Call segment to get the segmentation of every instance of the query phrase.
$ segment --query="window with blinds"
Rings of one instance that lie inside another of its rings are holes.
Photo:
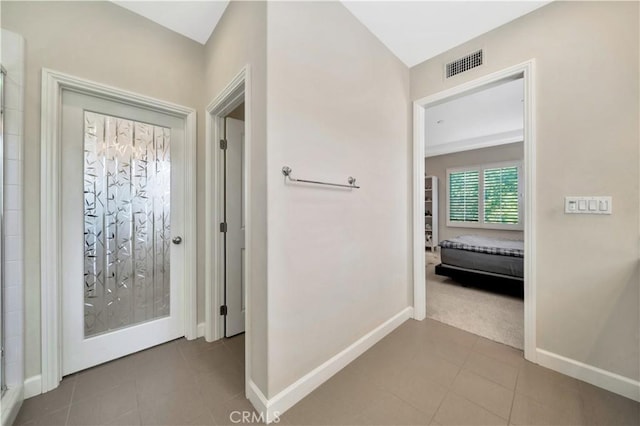
[[[447,170],[447,226],[462,227],[476,227],[510,229],[522,229],[521,212],[522,207],[520,193],[521,183],[521,163],[504,163]]]
[[[513,167],[491,168],[487,168],[483,170],[484,206],[484,222],[494,224],[519,224],[519,186],[518,167],[512,166]]]
[[[449,174],[449,221],[456,222],[478,222],[479,218],[479,174],[478,170],[467,170],[465,171],[453,172]]]

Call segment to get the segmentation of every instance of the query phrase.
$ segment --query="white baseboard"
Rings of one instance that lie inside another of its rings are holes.
[[[261,421],[268,424],[274,421],[277,423],[279,422],[279,414],[274,411],[270,411],[268,408],[269,406],[269,402],[262,392],[252,380],[248,380],[248,387],[246,390],[246,396],[251,402],[255,409],[258,411]]]
[[[205,333],[205,323],[203,322],[198,324],[197,325],[197,332],[196,336],[197,338],[204,337]]]
[[[569,376],[631,399],[640,402],[640,382],[575,360],[538,348],[537,351],[537,362],[542,366],[556,371]]]
[[[41,375],[38,375],[27,378],[24,382],[24,398],[26,399],[38,395],[42,393],[42,380]]]
[[[9,387],[4,395],[2,396],[0,405],[2,406],[2,410],[0,410],[0,425],[5,426],[9,426],[13,424],[21,407],[24,397],[24,388],[20,386],[18,387]]]
[[[247,396],[259,413],[265,413],[267,423],[274,421],[282,414],[338,372],[384,337],[413,316],[413,307],[407,307],[359,339],[351,345],[277,394],[272,399],[267,399],[257,386],[250,380]]]

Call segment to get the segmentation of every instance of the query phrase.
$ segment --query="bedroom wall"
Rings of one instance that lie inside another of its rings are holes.
[[[41,370],[40,349],[40,126],[41,69],[45,67],[197,109],[202,103],[201,87],[192,81],[202,81],[203,61],[203,46],[109,2],[26,2],[2,2],[1,27],[24,36],[26,51],[24,120],[24,203],[26,207],[24,216],[25,300],[25,375],[27,379],[39,375]],[[203,321],[203,286],[199,285],[199,320]],[[198,116],[198,144],[202,142],[204,123]]]
[[[539,349],[637,381],[640,377],[640,318],[639,227],[640,217],[639,128],[639,6],[638,2],[554,2],[546,6],[416,66],[411,69],[411,97],[415,100],[531,59],[536,59],[536,74],[537,206],[536,255],[537,265],[537,345]],[[613,195],[613,215],[564,215],[563,200],[566,195]],[[442,76],[443,63],[482,47],[488,61],[482,66],[445,81]]]
[[[268,4],[268,104],[269,330],[269,394],[270,398],[412,304],[409,252],[410,214],[409,70],[339,2],[275,2]],[[345,183],[349,175],[355,176],[362,189],[349,190],[285,183],[280,170],[285,165],[291,166],[295,177]]]
[[[446,171],[449,168],[471,166],[511,161],[522,161],[524,157],[524,146],[522,142],[504,145],[436,156],[425,158],[425,173],[430,176],[438,176],[438,191],[438,237],[440,241],[462,235],[471,234],[510,239],[523,239],[524,231],[455,227],[447,226],[446,215],[447,192]]]
[[[251,262],[247,269],[251,280],[252,304],[249,308],[251,312],[251,341],[252,349],[251,372],[253,381],[266,395],[267,379],[267,238],[267,219],[266,134],[266,49],[267,3],[259,1],[253,2],[231,1],[205,47],[204,104],[203,108],[220,93],[245,65],[250,65],[252,82],[251,87],[252,99],[251,114],[252,138],[251,179],[249,186],[251,193],[251,223],[253,239]],[[205,146],[201,144],[198,151],[198,199],[204,200],[204,189],[205,175],[204,161]],[[199,255],[202,260],[199,264],[199,277],[204,277],[204,270],[204,241],[199,241]],[[205,213],[201,209],[198,218],[198,229],[204,229]],[[204,115],[200,115],[200,122],[204,123]]]

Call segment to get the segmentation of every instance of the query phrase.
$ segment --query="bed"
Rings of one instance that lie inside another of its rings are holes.
[[[441,249],[441,263],[435,267],[436,274],[452,277],[463,275],[480,276],[484,278],[497,278],[508,281],[522,283],[524,276],[524,242],[520,240],[513,240],[473,235],[465,235],[441,241],[439,245]]]

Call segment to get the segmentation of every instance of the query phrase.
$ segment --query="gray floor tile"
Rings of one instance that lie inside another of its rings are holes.
[[[233,358],[239,362],[244,363],[245,351],[245,343],[244,339],[245,335],[241,334],[236,336],[222,340],[222,342],[233,354]]]
[[[434,417],[435,422],[443,426],[478,425],[507,425],[507,420],[496,415],[478,405],[471,402],[464,398],[453,393],[449,393],[445,398]]]
[[[456,343],[456,344],[470,348],[474,346],[478,338],[479,337],[473,334],[441,322],[426,318],[424,322],[425,331],[436,341],[446,341]]]
[[[388,390],[401,399],[428,415],[431,419],[442,402],[448,391],[447,387],[436,382],[428,379],[407,369],[402,380],[388,385]]]
[[[187,357],[187,363],[192,370],[197,374],[202,374],[221,369],[232,369],[238,372],[244,371],[243,362],[239,362],[235,357],[233,352],[225,345],[222,345],[216,345],[208,351],[200,351]]]
[[[209,411],[217,425],[251,424],[260,424],[265,415],[256,411],[248,399],[247,400],[243,394],[225,402],[221,402],[212,404],[208,404]]]
[[[640,425],[640,403],[586,383],[580,383],[579,391],[582,397],[584,414],[588,425]]]
[[[67,424],[67,420],[69,412],[69,407],[65,407],[50,412],[46,414],[30,420],[29,422],[23,423],[16,422],[15,425],[19,425],[48,426],[63,426]]]
[[[451,390],[458,395],[464,397],[470,401],[475,403],[497,415],[508,420],[510,414],[513,397],[513,391],[499,385],[489,380],[463,369],[456,378]]]
[[[244,374],[232,369],[224,369],[223,368],[207,373],[196,376],[196,382],[199,390],[205,401],[225,402],[239,395],[244,394],[245,387]]]
[[[219,340],[214,342],[208,342],[203,338],[199,338],[192,340],[180,339],[175,343],[177,343],[177,347],[181,354],[186,358],[193,356],[201,352],[210,350],[215,347],[223,344],[223,340]]]
[[[73,403],[109,392],[113,389],[122,384],[131,381],[135,374],[135,366],[133,357],[125,357],[88,369],[77,374]]]
[[[108,424],[111,426],[141,426],[140,412],[136,409],[122,414],[113,421]]]
[[[197,419],[206,418],[210,413],[207,406],[194,385],[192,388],[163,394],[159,396],[140,399],[139,408],[142,425],[167,425],[192,424]],[[213,419],[209,418],[212,425]]]
[[[32,420],[44,417],[55,411],[57,412],[61,409],[70,405],[75,385],[76,376],[63,379],[58,388],[44,394],[39,395],[24,401],[14,424],[18,425],[25,424]]]
[[[463,367],[463,368],[505,387],[514,390],[518,374],[518,368],[494,358],[485,355],[479,352],[472,351]]]
[[[577,415],[583,411],[582,397],[579,392],[579,381],[569,377],[545,368],[525,361],[522,366],[519,372],[516,388],[516,392],[520,394],[525,395],[549,407],[553,408]]]
[[[80,400],[80,401],[72,403],[69,413],[68,424],[80,426],[91,425],[105,425],[115,421],[124,414],[137,409],[137,401],[135,384],[134,380],[120,385],[107,392],[97,394]]]
[[[516,425],[582,425],[586,424],[585,419],[581,411],[569,410],[565,410],[544,404],[525,395],[516,393],[514,399],[512,411],[510,419],[510,423]]]
[[[409,320],[281,416],[281,425],[299,425],[433,424],[438,426],[483,424],[636,425],[640,424],[640,404],[630,400],[525,361],[520,351],[430,320],[420,322]],[[251,421],[260,423],[261,418],[244,394],[244,335],[213,343],[180,339],[80,373],[64,379],[58,389],[25,401],[16,421],[16,425],[233,425],[244,414]]]
[[[433,340],[428,343],[423,343],[422,348],[425,352],[433,354],[443,359],[460,366],[464,365],[470,354],[472,349],[472,347],[458,342],[454,340],[448,340],[445,339],[441,340]]]
[[[450,387],[454,380],[460,370],[460,366],[457,364],[439,356],[432,354],[428,351],[416,353],[414,357],[404,365],[405,370],[411,373],[437,383]]]
[[[195,386],[196,374],[182,362],[171,367],[157,366],[153,368],[147,368],[135,374],[137,392],[140,398],[144,398],[148,397],[155,398],[167,393]]]
[[[327,414],[328,418],[341,419],[352,419],[359,415],[370,405],[372,401],[376,401],[383,397],[386,392],[380,388],[380,383],[376,384],[370,380],[370,378],[353,369],[347,371],[338,373],[314,391],[314,396],[316,400]]]
[[[521,351],[512,347],[486,339],[482,337],[478,337],[473,347],[473,351],[478,352],[487,356],[498,360],[517,368],[521,366],[524,361],[524,356],[523,351]]]
[[[432,413],[428,414],[418,409],[390,393],[385,393],[375,401],[361,413],[363,423],[371,425],[428,425],[432,417]]]

